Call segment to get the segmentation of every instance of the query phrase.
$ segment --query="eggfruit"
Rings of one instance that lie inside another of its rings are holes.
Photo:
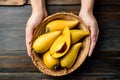
[[[55,32],[50,32],[40,35],[34,42],[32,48],[33,48],[35,52],[39,53],[43,53],[48,50],[51,46],[52,44],[61,33],[61,31],[53,31]]]
[[[88,31],[76,29],[72,29],[71,31],[70,29],[71,39],[71,44],[73,44],[77,42],[83,38],[89,35],[91,33]]]
[[[60,59],[60,64],[62,68],[67,68],[68,69],[72,67],[76,60],[79,50],[82,45],[82,43],[77,43],[73,45],[68,52],[69,53],[65,53],[67,54]]]
[[[53,58],[50,53],[49,51],[47,52],[43,55],[43,61],[47,68],[52,69],[57,69],[58,66],[59,68],[59,59]]]
[[[73,21],[65,20],[54,20],[50,22],[46,25],[46,32],[54,31],[59,30],[63,30],[67,25],[70,29],[76,26],[79,22],[78,20]]]

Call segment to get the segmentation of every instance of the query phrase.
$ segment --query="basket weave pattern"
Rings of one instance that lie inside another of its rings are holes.
[[[52,70],[46,67],[43,62],[42,57],[40,56],[32,50],[32,54],[31,57],[34,64],[40,71],[48,75],[55,76],[61,76],[66,75],[72,72],[78,68],[84,61],[87,56],[89,50],[90,44],[90,36],[88,36],[84,39],[83,44],[83,46],[78,55],[77,59],[75,63],[72,67],[73,68],[67,69],[62,69],[64,68],[57,70]],[[37,27],[34,31],[33,35],[33,39],[31,43],[32,45],[34,41],[39,35],[40,37],[40,35],[45,33],[45,27],[50,21],[58,19],[73,20],[79,20],[80,22],[78,26],[78,28],[83,30],[88,31],[88,28],[83,22],[80,18],[72,13],[68,13],[63,12],[59,13],[56,13],[50,16],[49,16],[42,21],[40,25],[40,26]]]

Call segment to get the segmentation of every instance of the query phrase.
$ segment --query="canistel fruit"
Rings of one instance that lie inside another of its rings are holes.
[[[71,44],[73,44],[77,42],[86,36],[90,34],[90,32],[83,30],[76,29],[72,29],[71,31],[70,29],[71,39]]]
[[[65,56],[64,56],[60,59],[60,63],[61,67],[65,68],[69,68],[68,69],[72,67],[77,57],[79,50],[82,45],[82,43],[77,43],[75,44],[74,44]]]
[[[61,33],[61,31],[53,31],[55,32],[51,32],[44,34],[40,35],[35,41],[33,44],[33,46],[32,46],[35,51],[35,52],[39,53],[43,53],[48,50],[54,41]]]
[[[46,25],[46,32],[54,31],[59,30],[63,30],[67,25],[70,29],[76,26],[79,22],[78,20],[73,21],[65,20],[54,20],[50,22]]]
[[[50,69],[57,69],[58,66],[59,68],[59,59],[56,59],[52,57],[49,51],[47,52],[43,55],[43,61],[46,66]]]

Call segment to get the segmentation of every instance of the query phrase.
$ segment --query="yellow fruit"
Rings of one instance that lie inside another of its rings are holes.
[[[56,59],[52,57],[49,51],[47,52],[43,55],[43,61],[46,66],[50,69],[56,69],[59,65],[59,59]]]
[[[77,21],[73,21],[63,20],[54,20],[50,22],[46,25],[46,32],[59,30],[63,30],[67,25],[70,29],[76,26],[79,22],[80,21],[75,20]]]
[[[78,43],[74,44],[65,56],[64,56],[60,59],[60,63],[61,67],[65,68],[69,68],[68,69],[72,67],[75,62],[76,59],[80,48],[82,45],[82,43]]]
[[[68,27],[65,27],[65,28],[62,33],[63,34],[59,36],[52,45],[50,49],[50,54],[51,52],[52,57],[57,58],[64,56],[66,54],[70,47],[70,31]]]
[[[35,41],[33,44],[33,46],[32,46],[34,50],[38,53],[43,53],[48,50],[57,37],[61,34],[61,31],[54,31],[56,32],[51,32],[44,34],[40,35]]]
[[[71,44],[73,44],[77,42],[81,39],[90,34],[88,31],[81,30],[77,30],[76,28],[76,30],[74,29],[72,30],[70,30],[71,38]]]

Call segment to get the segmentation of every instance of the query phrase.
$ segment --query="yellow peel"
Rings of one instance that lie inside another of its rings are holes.
[[[65,68],[69,68],[68,69],[72,67],[75,62],[76,59],[80,48],[82,45],[82,43],[77,43],[73,45],[67,53],[67,54],[60,59],[60,63],[61,67]]]
[[[73,44],[77,42],[86,36],[90,34],[90,32],[84,30],[80,30],[74,29],[72,30],[70,30],[71,38],[71,44]]]
[[[47,52],[43,55],[43,61],[46,66],[50,69],[56,69],[59,65],[59,59],[56,59],[52,57],[49,51]]]
[[[54,20],[50,22],[46,25],[46,32],[54,31],[61,30],[63,30],[67,25],[70,29],[76,26],[79,22],[78,20],[74,21],[62,20]]]
[[[35,52],[39,53],[43,53],[49,49],[52,44],[61,33],[61,31],[53,31],[55,32],[51,32],[44,34],[41,35],[34,41],[33,46],[32,46],[35,51]]]
[[[57,58],[64,56],[66,54],[70,47],[70,31],[68,27],[65,27],[65,28],[62,33],[63,34],[59,36],[52,45],[50,49],[50,54],[51,52],[52,57]],[[65,43],[66,43],[67,48],[66,49],[65,51],[61,53],[59,52],[58,52]]]

